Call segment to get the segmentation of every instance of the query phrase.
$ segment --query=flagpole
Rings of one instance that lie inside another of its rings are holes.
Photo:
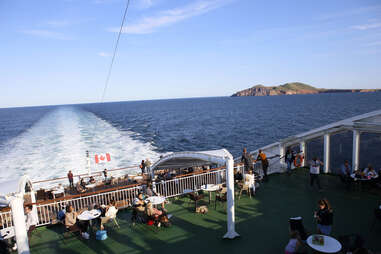
[[[91,171],[90,162],[89,151],[86,151],[87,162],[88,176],[91,176]]]

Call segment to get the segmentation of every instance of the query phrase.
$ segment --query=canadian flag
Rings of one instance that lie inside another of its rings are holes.
[[[111,157],[109,153],[105,153],[107,154],[98,154],[100,155],[96,154],[95,157],[95,163],[107,162],[111,160]]]

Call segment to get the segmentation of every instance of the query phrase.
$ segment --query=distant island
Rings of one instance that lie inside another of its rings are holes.
[[[362,92],[376,92],[381,91],[381,89],[328,89],[316,88],[312,86],[303,83],[297,82],[287,83],[282,85],[276,86],[269,86],[257,85],[247,89],[234,93],[231,97],[250,96],[268,96],[283,95],[306,94],[332,93],[342,93],[347,92],[351,93]]]

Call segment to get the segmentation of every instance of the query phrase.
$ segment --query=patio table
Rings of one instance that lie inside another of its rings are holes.
[[[202,185],[201,188],[204,192],[205,191],[209,192],[209,203],[210,205],[211,197],[211,192],[212,192],[216,191],[220,189],[220,186],[216,184],[208,184],[206,185]]]
[[[324,253],[336,253],[340,251],[342,247],[339,241],[332,237],[324,235],[312,235],[307,238],[307,244],[313,249],[319,252]],[[324,239],[324,244],[322,245],[320,245],[312,243],[312,240],[314,236],[322,236]]]
[[[15,236],[14,229],[14,227],[6,227],[8,228],[1,229],[0,232],[0,239],[1,239],[5,240],[11,238]]]

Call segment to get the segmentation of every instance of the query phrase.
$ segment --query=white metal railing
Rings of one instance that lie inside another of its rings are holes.
[[[5,212],[0,212],[0,229],[11,227],[13,226],[13,223],[11,211],[10,210]]]
[[[109,204],[110,200],[115,200],[119,208],[123,208],[131,206],[133,201],[137,196],[142,187],[140,186],[133,187],[122,189],[101,193],[69,199],[62,200],[56,201],[52,203],[40,204],[36,205],[39,222],[36,226],[41,226],[51,224],[55,222],[59,211],[64,209],[69,204],[73,206],[75,210],[87,209],[90,206],[96,204]]]
[[[220,184],[225,182],[225,174],[226,170],[224,169],[217,170],[199,174],[177,178],[170,180],[160,182],[155,184],[156,188],[156,192],[160,195],[166,197],[172,197],[184,194],[184,190],[188,189],[189,190],[200,190],[202,185],[209,184]]]

